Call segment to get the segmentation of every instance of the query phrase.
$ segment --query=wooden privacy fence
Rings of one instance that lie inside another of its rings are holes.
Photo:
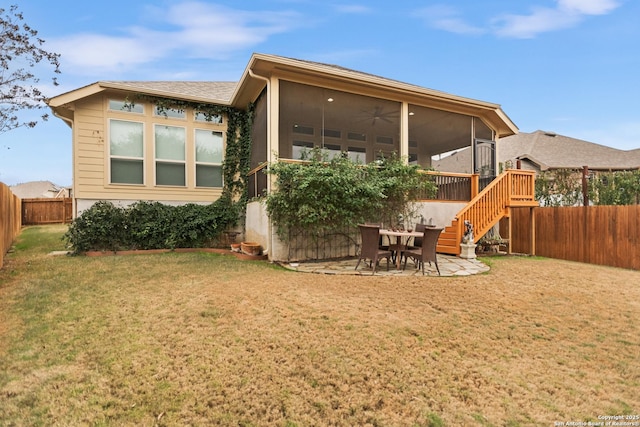
[[[72,221],[73,213],[73,203],[71,198],[28,198],[22,200],[22,224],[25,225],[51,224],[56,223],[68,223]]]
[[[533,245],[535,255],[601,265],[640,270],[640,205],[623,206],[555,207],[546,207],[534,208],[534,214],[530,215],[529,209],[512,208],[510,241],[512,253],[529,253]],[[531,228],[531,220],[535,221],[535,238],[532,243]]]
[[[4,256],[10,248],[15,238],[19,234],[21,227],[21,200],[11,192],[10,188],[4,184],[0,182],[0,268],[2,268],[4,261]]]

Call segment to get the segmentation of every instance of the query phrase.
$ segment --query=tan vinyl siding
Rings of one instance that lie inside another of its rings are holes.
[[[108,110],[108,99],[124,99],[125,95],[100,93],[75,102],[74,107],[74,137],[75,197],[79,199],[170,201],[193,202],[211,202],[220,197],[223,188],[195,188],[195,166],[194,133],[196,128],[221,132],[226,146],[226,116],[221,124],[213,124],[193,121],[193,111],[187,110],[185,119],[177,119],[154,116],[152,104],[145,105],[144,114]],[[110,119],[144,123],[144,185],[110,184],[109,127]],[[154,124],[163,124],[186,128],[186,187],[161,186],[155,186]]]
[[[101,178],[104,172],[104,154],[105,148],[104,116],[101,96],[94,96],[75,103],[74,137],[77,138],[74,142],[75,172],[75,196],[82,198],[93,189],[102,185]]]

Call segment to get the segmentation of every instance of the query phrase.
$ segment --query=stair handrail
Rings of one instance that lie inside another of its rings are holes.
[[[508,169],[503,172],[456,214],[454,221],[457,225],[457,235],[460,241],[463,234],[464,221],[468,220],[474,226],[474,236],[476,240],[488,232],[506,214],[505,210],[511,206],[528,205],[535,202],[535,172],[516,169]]]

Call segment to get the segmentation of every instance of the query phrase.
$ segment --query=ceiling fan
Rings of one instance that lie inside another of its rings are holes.
[[[393,123],[393,119],[398,119],[399,113],[393,110],[389,111],[384,111],[384,107],[379,106],[375,106],[372,110],[362,110],[360,117],[361,117],[360,122],[371,121],[371,126],[375,125],[378,120],[383,121],[387,123]]]

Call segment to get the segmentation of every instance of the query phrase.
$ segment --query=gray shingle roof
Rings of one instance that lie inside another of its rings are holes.
[[[510,160],[514,162],[518,159],[527,159],[539,165],[540,170],[564,168],[579,168],[587,165],[590,169],[607,170],[635,169],[640,168],[640,149],[627,151],[617,149],[586,141],[539,130],[532,133],[519,133],[499,140],[499,161],[503,162]]]
[[[17,196],[22,199],[29,198],[41,198],[46,197],[48,198],[55,197],[61,189],[61,187],[49,181],[33,181],[25,183],[18,184],[10,187],[11,191]]]
[[[522,169],[539,169],[543,171],[550,169],[577,169],[587,166],[592,170],[628,170],[640,168],[640,149],[625,151],[578,139],[539,130],[532,133],[520,133],[499,139],[498,144],[498,162],[503,163],[510,161],[515,169],[517,159],[523,160]],[[433,167],[437,170],[450,172],[471,173],[471,152],[470,148],[465,148],[448,157],[433,162]]]
[[[163,94],[168,97],[188,98],[190,99],[195,98],[205,100],[229,102],[237,86],[237,82],[175,81],[100,81],[101,85],[145,93],[151,92],[155,94]]]

